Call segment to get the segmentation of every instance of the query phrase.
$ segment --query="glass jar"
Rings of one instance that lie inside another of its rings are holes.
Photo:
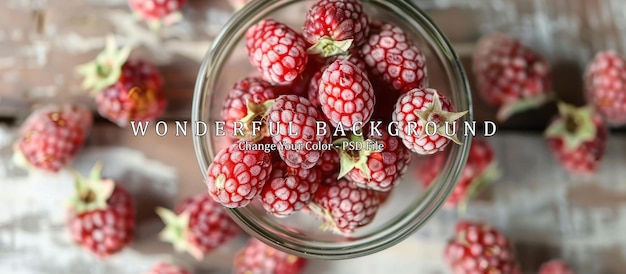
[[[446,163],[433,184],[427,189],[422,189],[409,169],[378,212],[373,222],[347,237],[320,230],[320,221],[302,211],[286,218],[276,218],[266,213],[258,201],[253,202],[245,208],[227,209],[232,218],[250,235],[277,249],[305,258],[326,260],[331,259],[348,259],[372,254],[395,245],[408,237],[425,224],[440,208],[454,187],[466,160],[471,137],[458,130],[457,134],[463,145],[449,144],[449,149],[442,153],[447,153]],[[225,99],[233,84],[256,71],[249,63],[245,47],[245,31],[263,18],[271,18],[284,23],[296,30],[302,30],[305,12],[316,0],[271,0],[267,1],[254,1],[235,14],[217,36],[203,62],[198,75],[193,101],[192,122],[209,125],[205,135],[204,127],[194,128],[194,147],[201,169],[206,179],[205,172],[218,151],[230,144],[226,137],[215,137],[213,124],[221,119],[220,112]],[[384,20],[403,28],[425,55],[430,86],[445,94],[460,111],[469,110],[468,114],[459,120],[460,125],[472,120],[470,89],[461,62],[447,39],[424,13],[408,1],[400,0],[363,0],[363,4],[372,20]],[[420,157],[414,153],[412,162],[416,164]]]

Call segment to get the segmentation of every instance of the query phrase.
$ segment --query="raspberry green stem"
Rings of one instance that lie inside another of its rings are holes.
[[[447,134],[445,126],[453,123],[468,113],[468,111],[458,112],[454,112],[444,111],[442,108],[442,103],[439,95],[436,91],[433,96],[432,103],[427,106],[425,110],[417,111],[415,113],[421,120],[423,122],[422,131],[420,132],[420,136],[425,136],[427,132],[427,123],[431,122],[435,122],[437,130],[437,134],[444,137],[449,139],[457,144],[461,145],[462,143],[457,137],[456,135]]]
[[[108,35],[106,39],[106,45],[103,51],[92,61],[77,67],[77,72],[84,77],[83,83],[82,84],[83,88],[91,90],[91,92],[95,94],[112,85],[120,78],[123,66],[129,57],[132,50],[132,45],[127,45],[119,49],[116,39],[113,35]]]
[[[318,54],[325,58],[337,55],[342,55],[347,53],[352,45],[353,39],[349,39],[341,41],[336,41],[329,37],[325,36],[320,38],[318,42],[314,45],[310,47],[307,51],[308,54],[316,55]]]
[[[187,252],[193,256],[196,260],[201,260],[204,256],[202,251],[188,241],[190,232],[189,227],[190,214],[186,212],[177,215],[176,213],[166,208],[159,207],[155,210],[165,224],[165,228],[160,232],[159,236],[161,240],[172,244],[177,252]]]
[[[330,211],[317,204],[313,202],[312,202],[307,205],[308,209],[312,211],[315,215],[323,219],[323,223],[320,227],[320,230],[325,231],[330,231],[336,234],[343,234],[338,228],[338,227]]]
[[[84,177],[74,170],[71,171],[74,177],[74,183],[76,191],[75,195],[69,200],[69,204],[74,212],[77,214],[89,211],[106,209],[108,206],[107,202],[114,190],[115,186],[115,182],[112,180],[103,180],[101,176],[102,167],[102,163],[98,162],[93,167],[88,178]]]
[[[507,120],[515,114],[520,113],[524,111],[537,108],[542,106],[549,102],[553,101],[556,98],[553,92],[546,93],[523,99],[504,104],[499,109],[496,117],[498,121],[503,122]]]
[[[261,131],[256,133],[256,135],[252,135],[252,130],[253,122],[259,120],[263,121],[272,105],[275,103],[275,100],[268,100],[260,104],[257,104],[249,100],[247,102],[247,115],[239,121],[243,123],[244,136],[236,136],[236,137],[249,139],[254,142],[263,139],[267,134],[267,127],[266,123],[262,123]]]
[[[545,132],[545,137],[550,138],[560,138],[563,140],[566,151],[572,151],[576,149],[585,142],[593,140],[596,137],[597,133],[596,127],[593,120],[593,107],[589,105],[578,108],[572,105],[567,104],[559,101],[558,106],[560,118],[551,123]]]
[[[340,171],[337,179],[341,179],[354,169],[360,170],[366,180],[370,179],[371,172],[367,164],[369,155],[378,151],[370,149],[378,146],[367,144],[375,141],[369,139],[365,140],[362,134],[350,134],[349,138],[340,138],[332,143],[336,147],[340,157]],[[360,144],[360,149],[348,147],[344,149],[344,143],[348,142],[356,146]]]
[[[496,161],[492,161],[485,169],[482,173],[475,178],[470,183],[468,190],[465,197],[461,201],[458,207],[458,212],[460,216],[465,216],[467,211],[467,207],[471,199],[487,186],[496,180],[500,178],[502,174],[500,169],[498,167]]]

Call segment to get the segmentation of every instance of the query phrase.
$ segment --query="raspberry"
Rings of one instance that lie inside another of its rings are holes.
[[[602,114],[604,118],[610,126],[617,126],[626,125],[626,58],[613,51],[603,51],[596,54],[593,60],[587,66],[584,78],[586,93],[589,102]]]
[[[320,185],[312,201],[307,207],[307,211],[320,218],[325,222],[323,228],[341,234],[351,234],[358,228],[362,227],[370,223],[375,217],[380,205],[380,196],[373,190],[360,188],[345,179],[340,179],[331,184],[324,183]]]
[[[369,69],[370,76],[379,76],[383,81],[397,90],[403,92],[415,88],[424,88],[428,86],[427,71],[425,57],[421,51],[416,46],[412,44],[404,31],[398,27],[387,22],[375,21],[370,26],[370,34],[365,44],[359,49]]]
[[[66,104],[64,105],[46,105],[35,110],[20,127],[19,132],[19,136],[14,145],[13,161],[18,166],[30,169],[40,170],[52,173],[56,173],[70,164],[78,153],[82,148],[89,133],[92,127],[93,119],[91,111],[83,106]]]
[[[233,208],[243,207],[249,204],[251,200],[258,196],[269,177],[272,169],[271,160],[271,154],[260,150],[241,150],[246,141],[239,141],[220,151],[215,157],[213,161],[207,170],[207,179],[206,183],[209,193],[214,200],[226,207]]]
[[[367,140],[362,136],[352,134],[349,139],[345,138],[339,139],[335,143],[340,146],[339,150],[341,157],[341,169],[339,177],[346,176],[359,187],[367,188],[383,192],[390,191],[398,182],[407,169],[411,158],[411,153],[402,143],[400,138],[392,136],[385,131],[380,131],[381,135],[371,132],[367,135]],[[354,148],[346,147],[341,144],[345,142],[349,142],[355,146]],[[361,143],[361,147],[356,146]]]
[[[314,72],[308,84],[307,89],[307,95],[312,104],[317,107],[321,107],[321,103],[319,101],[319,87],[322,77],[322,75],[328,66],[326,65]],[[366,72],[367,68],[364,62],[357,51],[353,51],[352,55],[346,56],[339,56],[330,59],[346,59],[350,62],[356,65],[361,71]]]
[[[479,273],[514,273],[519,272],[519,267],[516,261],[514,249],[509,239],[497,229],[486,224],[470,221],[459,221],[455,227],[455,235],[445,248],[444,255],[445,259],[452,269],[454,274]]]
[[[546,136],[550,149],[554,156],[565,170],[573,174],[580,175],[592,175],[596,173],[598,168],[605,153],[609,132],[608,128],[599,113],[596,113],[592,106],[576,107],[560,102],[559,105],[559,114],[556,119],[552,122],[546,131]]]
[[[538,274],[574,274],[573,270],[563,261],[559,259],[554,259],[547,262],[543,263],[540,267]]]
[[[157,30],[161,25],[163,23],[170,25],[181,20],[183,16],[181,11],[186,3],[186,0],[129,0],[129,5],[136,15],[146,20],[152,29]]]
[[[282,95],[277,98],[267,114],[268,125],[270,134],[276,146],[280,156],[289,167],[309,169],[313,167],[321,157],[324,151],[320,149],[314,149],[313,145],[317,143],[328,143],[330,138],[330,134],[327,130],[326,135],[318,134],[317,129],[317,121],[321,120],[321,116],[319,112],[311,103],[308,99],[294,95]]]
[[[271,247],[252,237],[245,246],[237,252],[234,259],[234,274],[264,273],[285,274],[297,274],[302,272],[308,263],[308,260],[292,255],[286,253]]]
[[[180,204],[175,213],[165,208],[157,208],[157,213],[162,219],[166,226],[160,234],[161,240],[172,244],[178,252],[187,252],[199,260],[214,250],[223,245],[239,234],[239,228],[232,220],[220,205],[207,193],[203,193],[192,196],[186,199]]]
[[[296,79],[304,70],[308,60],[308,56],[306,52],[307,44],[302,36],[284,24],[270,19],[265,19],[250,28],[246,34],[246,48],[252,65],[260,71],[266,79],[275,84],[288,84]]]
[[[285,217],[290,215],[295,212],[300,210],[311,201],[319,185],[321,178],[321,170],[315,167],[310,169],[294,168],[290,168],[284,162],[280,161],[273,164],[272,172],[268,181],[264,187],[260,195],[261,201],[263,206],[266,211],[278,217]]]
[[[368,78],[367,74],[350,61],[344,60],[337,60],[328,66],[322,75],[319,87],[319,99],[323,114],[328,118],[332,125],[337,127],[348,128],[354,131],[361,129],[364,124],[368,123],[373,111],[376,100],[374,96],[374,92]]]
[[[267,135],[267,132],[263,132],[263,126],[258,126],[261,130],[257,132],[253,132],[253,123],[262,123],[261,119],[275,98],[277,97],[275,87],[265,80],[255,77],[248,77],[235,84],[229,93],[222,108],[221,114],[224,121],[227,134],[238,137],[245,138],[251,141],[258,141]],[[240,122],[243,127],[242,132],[234,132],[234,122]]]
[[[428,155],[444,150],[451,140],[460,145],[460,141],[456,137],[455,129],[460,127],[454,125],[458,119],[465,115],[467,111],[459,112],[455,112],[455,108],[447,98],[434,89],[426,88],[428,89],[413,89],[402,95],[399,99],[395,107],[393,114],[393,121],[397,123],[398,131],[398,136],[402,139],[404,144],[412,151],[419,154]]]
[[[307,12],[304,26],[303,35],[308,42],[313,45],[307,52],[311,54],[320,54],[324,57],[328,57],[339,54],[345,54],[350,48],[357,47],[364,43],[369,31],[369,18],[365,12],[362,5],[359,0],[319,0]]]
[[[485,186],[498,178],[500,174],[497,165],[493,149],[486,139],[474,137],[471,144],[468,158],[454,189],[446,202],[445,206],[449,208],[458,206],[461,211],[463,212],[468,201]],[[438,153],[426,159],[420,163],[415,171],[417,177],[424,187],[427,188],[433,184],[444,166],[447,158],[447,154]]]
[[[497,33],[484,36],[478,41],[476,50],[473,57],[472,69],[476,78],[476,83],[479,93],[486,102],[499,108],[497,116],[500,121],[504,121],[514,114],[533,108],[542,106],[553,98],[551,78],[551,68],[544,58],[524,45],[518,40],[508,35]]]

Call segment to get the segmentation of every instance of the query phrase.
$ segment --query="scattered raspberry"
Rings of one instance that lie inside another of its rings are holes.
[[[234,273],[237,274],[262,273],[285,274],[298,274],[302,272],[306,266],[308,262],[306,259],[294,256],[273,248],[252,237],[246,246],[235,255],[234,262]]]
[[[559,103],[559,114],[556,119],[552,122],[546,131],[546,136],[550,148],[554,156],[565,170],[576,175],[592,175],[596,173],[598,168],[605,153],[609,133],[608,128],[600,115],[596,113],[593,107],[587,106],[578,108],[564,103]]]
[[[379,76],[385,82],[397,90],[404,92],[414,88],[424,88],[428,86],[427,74],[425,57],[421,51],[416,46],[412,44],[404,31],[398,27],[387,22],[375,21],[370,26],[370,34],[366,42],[360,49],[361,54],[369,69],[371,76]]]
[[[330,133],[328,130],[326,135],[318,134],[316,122],[321,120],[321,115],[308,99],[294,95],[280,95],[270,109],[267,116],[269,130],[280,156],[285,162],[289,166],[293,168],[301,168],[308,169],[313,167],[321,157],[324,151],[320,149],[315,149],[312,145],[317,143],[326,144],[330,141]]]
[[[350,61],[340,59],[329,65],[323,73],[319,86],[319,99],[323,114],[328,118],[332,125],[337,127],[341,126],[346,129],[354,130],[358,130],[368,123],[373,111],[376,100],[374,96],[374,92],[368,78],[367,74]]]
[[[242,150],[241,148],[246,141],[240,141],[222,150],[215,156],[214,160],[207,170],[207,179],[206,183],[209,193],[212,197],[216,201],[226,207],[233,208],[243,207],[249,204],[251,200],[258,196],[269,177],[272,169],[271,160],[271,154],[260,150]]]
[[[103,259],[119,252],[131,244],[135,228],[135,213],[134,202],[131,195],[122,187],[111,179],[103,180],[101,176],[102,164],[95,164],[88,179],[75,173],[76,194],[70,200],[70,206],[68,212],[67,225],[72,239],[97,257]]]
[[[114,123],[121,127],[126,127],[132,122],[136,123],[154,121],[166,110],[167,100],[162,90],[163,82],[161,74],[153,64],[137,58],[128,58],[132,49],[128,46],[118,49],[117,43],[113,37],[108,37],[106,48],[92,62],[79,66],[78,70],[85,78],[83,84],[84,88],[91,89],[95,94],[95,100],[100,114]]]
[[[340,54],[346,54],[352,47],[357,47],[364,43],[369,31],[369,17],[364,11],[363,7],[359,0],[319,0],[309,9],[306,15],[304,30],[303,35],[308,42],[313,45],[308,51],[311,54],[320,54],[324,57],[328,57]]]
[[[147,21],[154,30],[158,29],[162,23],[169,25],[179,21],[182,19],[182,9],[186,3],[186,0],[129,0],[129,6],[135,13],[137,15]]]
[[[246,34],[246,48],[252,65],[260,71],[266,79],[275,84],[287,84],[295,80],[304,70],[308,60],[308,56],[306,52],[307,44],[302,36],[284,24],[270,19],[265,19],[250,28]]]
[[[476,84],[480,94],[487,103],[500,108],[497,116],[500,121],[504,121],[514,114],[533,108],[540,107],[553,98],[551,78],[551,69],[547,61],[541,56],[524,45],[518,40],[508,35],[497,33],[485,36],[479,40],[473,59],[472,68],[476,78]]]
[[[358,228],[369,224],[375,217],[380,204],[379,195],[373,190],[361,188],[344,179],[340,179],[330,184],[328,183],[321,183],[312,201],[307,207],[307,212],[311,213],[315,216],[322,219],[325,223],[323,228],[341,234],[351,234]]]
[[[171,243],[178,252],[187,252],[199,260],[219,247],[223,245],[235,237],[240,232],[239,228],[232,220],[224,210],[221,205],[214,200],[208,193],[202,193],[186,199],[178,206],[176,212],[163,208],[158,208],[157,212],[165,224],[165,227],[160,235],[161,239],[166,242]]]
[[[537,274],[574,274],[573,270],[571,270],[569,266],[563,261],[558,259],[553,259],[553,260],[546,262],[540,266],[539,273]]]
[[[69,165],[83,146],[87,137],[91,130],[93,120],[91,111],[84,106],[65,104],[67,105],[47,105],[40,108],[31,113],[24,123],[20,126],[18,138],[14,145],[14,163],[19,166],[30,169],[35,169],[55,173]]]
[[[479,273],[517,273],[521,273],[515,257],[515,252],[511,242],[507,237],[495,228],[485,224],[469,221],[459,221],[455,227],[455,236],[448,244],[445,249],[444,257],[455,274]]]
[[[300,210],[312,200],[314,194],[317,190],[321,179],[321,169],[314,167],[310,169],[294,168],[290,168],[284,162],[280,161],[273,164],[272,172],[268,181],[264,187],[260,195],[262,204],[265,210],[275,216],[280,217],[286,217]]]
[[[609,125],[614,126],[626,125],[626,58],[613,51],[603,51],[598,53],[587,67],[584,77],[587,97],[590,103],[602,114]]]
[[[428,155],[444,150],[451,140],[460,145],[460,141],[456,137],[456,131],[460,126],[454,126],[454,123],[468,112],[455,112],[455,108],[447,98],[434,89],[426,88],[428,89],[413,89],[402,95],[399,99],[395,107],[393,115],[393,121],[397,123],[398,135],[406,146],[412,151],[419,154]]]

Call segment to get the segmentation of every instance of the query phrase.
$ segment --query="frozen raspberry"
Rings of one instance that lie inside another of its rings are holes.
[[[266,79],[275,84],[288,84],[295,80],[304,70],[308,60],[308,56],[306,52],[307,46],[306,42],[302,36],[284,24],[270,19],[265,19],[250,28],[246,34],[246,48],[252,65],[260,71]]]
[[[364,11],[362,4],[359,0],[319,0],[310,8],[306,15],[304,30],[303,35],[308,42],[313,45],[307,52],[311,54],[321,54],[323,57],[327,57],[339,54],[345,54],[350,48],[357,47],[364,43],[369,31],[369,17]]]
[[[414,88],[424,88],[428,86],[427,71],[425,57],[418,47],[412,44],[404,31],[400,28],[387,22],[375,21],[370,26],[371,31],[365,44],[361,46],[360,51],[367,65],[372,76],[378,76],[385,82],[395,89],[404,92]]]
[[[321,178],[321,172],[319,168],[315,167],[310,169],[294,168],[290,168],[284,162],[280,161],[274,163],[270,178],[264,187],[260,195],[262,205],[266,211],[278,217],[285,217],[290,215],[295,212],[300,210],[312,200],[314,194],[318,188]]]
[[[468,221],[459,221],[455,227],[455,234],[446,247],[444,253],[444,257],[450,266],[454,274],[481,273],[521,273],[515,257],[515,252],[511,241],[497,229],[486,224]]]
[[[329,120],[333,126],[340,127],[354,131],[361,129],[364,125],[368,123],[373,112],[376,99],[370,82],[366,73],[360,69],[353,63],[347,60],[337,60],[328,66],[323,73],[319,86],[319,99],[323,113]]]
[[[239,228],[232,220],[224,210],[222,206],[218,203],[207,193],[203,193],[192,196],[186,199],[177,207],[176,212],[163,208],[157,208],[157,213],[165,223],[165,227],[160,234],[161,240],[172,244],[178,252],[186,252],[194,256],[197,260],[201,260],[205,256],[234,238],[240,232]]]
[[[602,51],[598,53],[587,67],[584,77],[587,97],[590,103],[602,114],[609,125],[614,126],[626,125],[626,58],[613,51]]]
[[[473,57],[472,69],[476,78],[476,83],[479,93],[486,102],[499,108],[497,119],[503,122],[513,115],[529,109],[542,106],[553,98],[550,66],[544,58],[524,45],[518,40],[506,34],[497,33],[484,36],[478,41],[476,50]]]
[[[374,218],[378,210],[380,204],[379,195],[373,190],[360,188],[345,179],[340,179],[335,182],[321,184],[312,201],[307,207],[307,211],[320,218],[325,222],[324,228],[340,234],[351,234],[357,229],[370,223]]]
[[[324,135],[317,133],[317,121],[322,121],[321,115],[308,99],[294,95],[281,95],[275,101],[269,111],[267,116],[269,133],[277,147],[280,156],[285,162],[289,166],[293,168],[301,168],[308,169],[313,167],[318,162],[321,157],[323,152],[322,148],[317,146],[318,143],[324,144],[329,142],[330,138],[330,130]]]
[[[540,267],[538,274],[574,274],[573,270],[563,261],[559,259],[554,259],[547,262],[543,263]]]
[[[559,102],[559,114],[546,131],[546,136],[550,148],[554,156],[565,170],[576,175],[592,175],[596,173],[605,154],[609,132],[608,128],[601,116],[592,106],[576,107],[565,103]]]
[[[500,173],[497,167],[497,161],[495,157],[493,149],[486,139],[482,138],[474,137],[471,144],[468,158],[454,189],[446,202],[445,206],[449,208],[458,206],[462,213],[469,199],[470,199],[487,185],[491,183],[499,177]],[[415,171],[416,176],[423,186],[427,188],[431,186],[439,175],[445,164],[448,155],[444,153],[439,153],[429,157],[420,163]]]
[[[451,140],[458,144],[461,143],[456,136],[456,129],[460,128],[460,125],[454,125],[458,119],[465,115],[467,111],[459,112],[455,112],[455,108],[450,101],[436,90],[431,88],[423,89],[416,88],[409,91],[400,97],[395,107],[393,115],[393,121],[397,123],[398,135],[406,146],[412,151],[419,154],[428,155],[444,150]]]
[[[246,141],[239,141],[220,151],[215,157],[213,161],[207,170],[207,178],[206,183],[209,193],[214,200],[226,207],[233,208],[243,207],[249,204],[251,200],[258,196],[269,177],[272,169],[271,154],[260,150],[243,150]]]
[[[398,182],[401,177],[406,171],[411,158],[411,153],[402,143],[402,139],[390,135],[386,130],[381,130],[380,134],[373,132],[369,132],[366,138],[353,134],[348,138],[339,139],[335,143],[339,145],[339,153],[341,157],[341,169],[339,177],[346,176],[358,186],[384,192],[390,191]],[[347,146],[344,143],[350,143],[353,147]]]
[[[297,274],[302,273],[308,262],[308,260],[289,254],[273,248],[254,238],[251,238],[248,242],[246,246],[236,253],[234,260],[234,267],[233,274]]]
[[[312,77],[311,77],[307,87],[307,94],[308,98],[315,107],[321,107],[321,104],[319,100],[319,87],[324,71],[327,69],[328,65],[325,65],[313,73]],[[356,65],[362,71],[366,72],[367,68],[365,64],[358,51],[354,51],[348,56],[339,56],[330,59],[345,59],[350,62]]]
[[[275,87],[265,80],[255,77],[247,77],[235,84],[229,93],[222,108],[221,115],[225,124],[224,127],[227,135],[238,137],[245,138],[251,141],[258,141],[267,135],[267,132],[263,132],[265,127],[262,126],[262,118],[270,105],[277,96]],[[241,124],[241,132],[234,132],[235,121]],[[253,129],[255,123],[259,123],[259,131]]]

